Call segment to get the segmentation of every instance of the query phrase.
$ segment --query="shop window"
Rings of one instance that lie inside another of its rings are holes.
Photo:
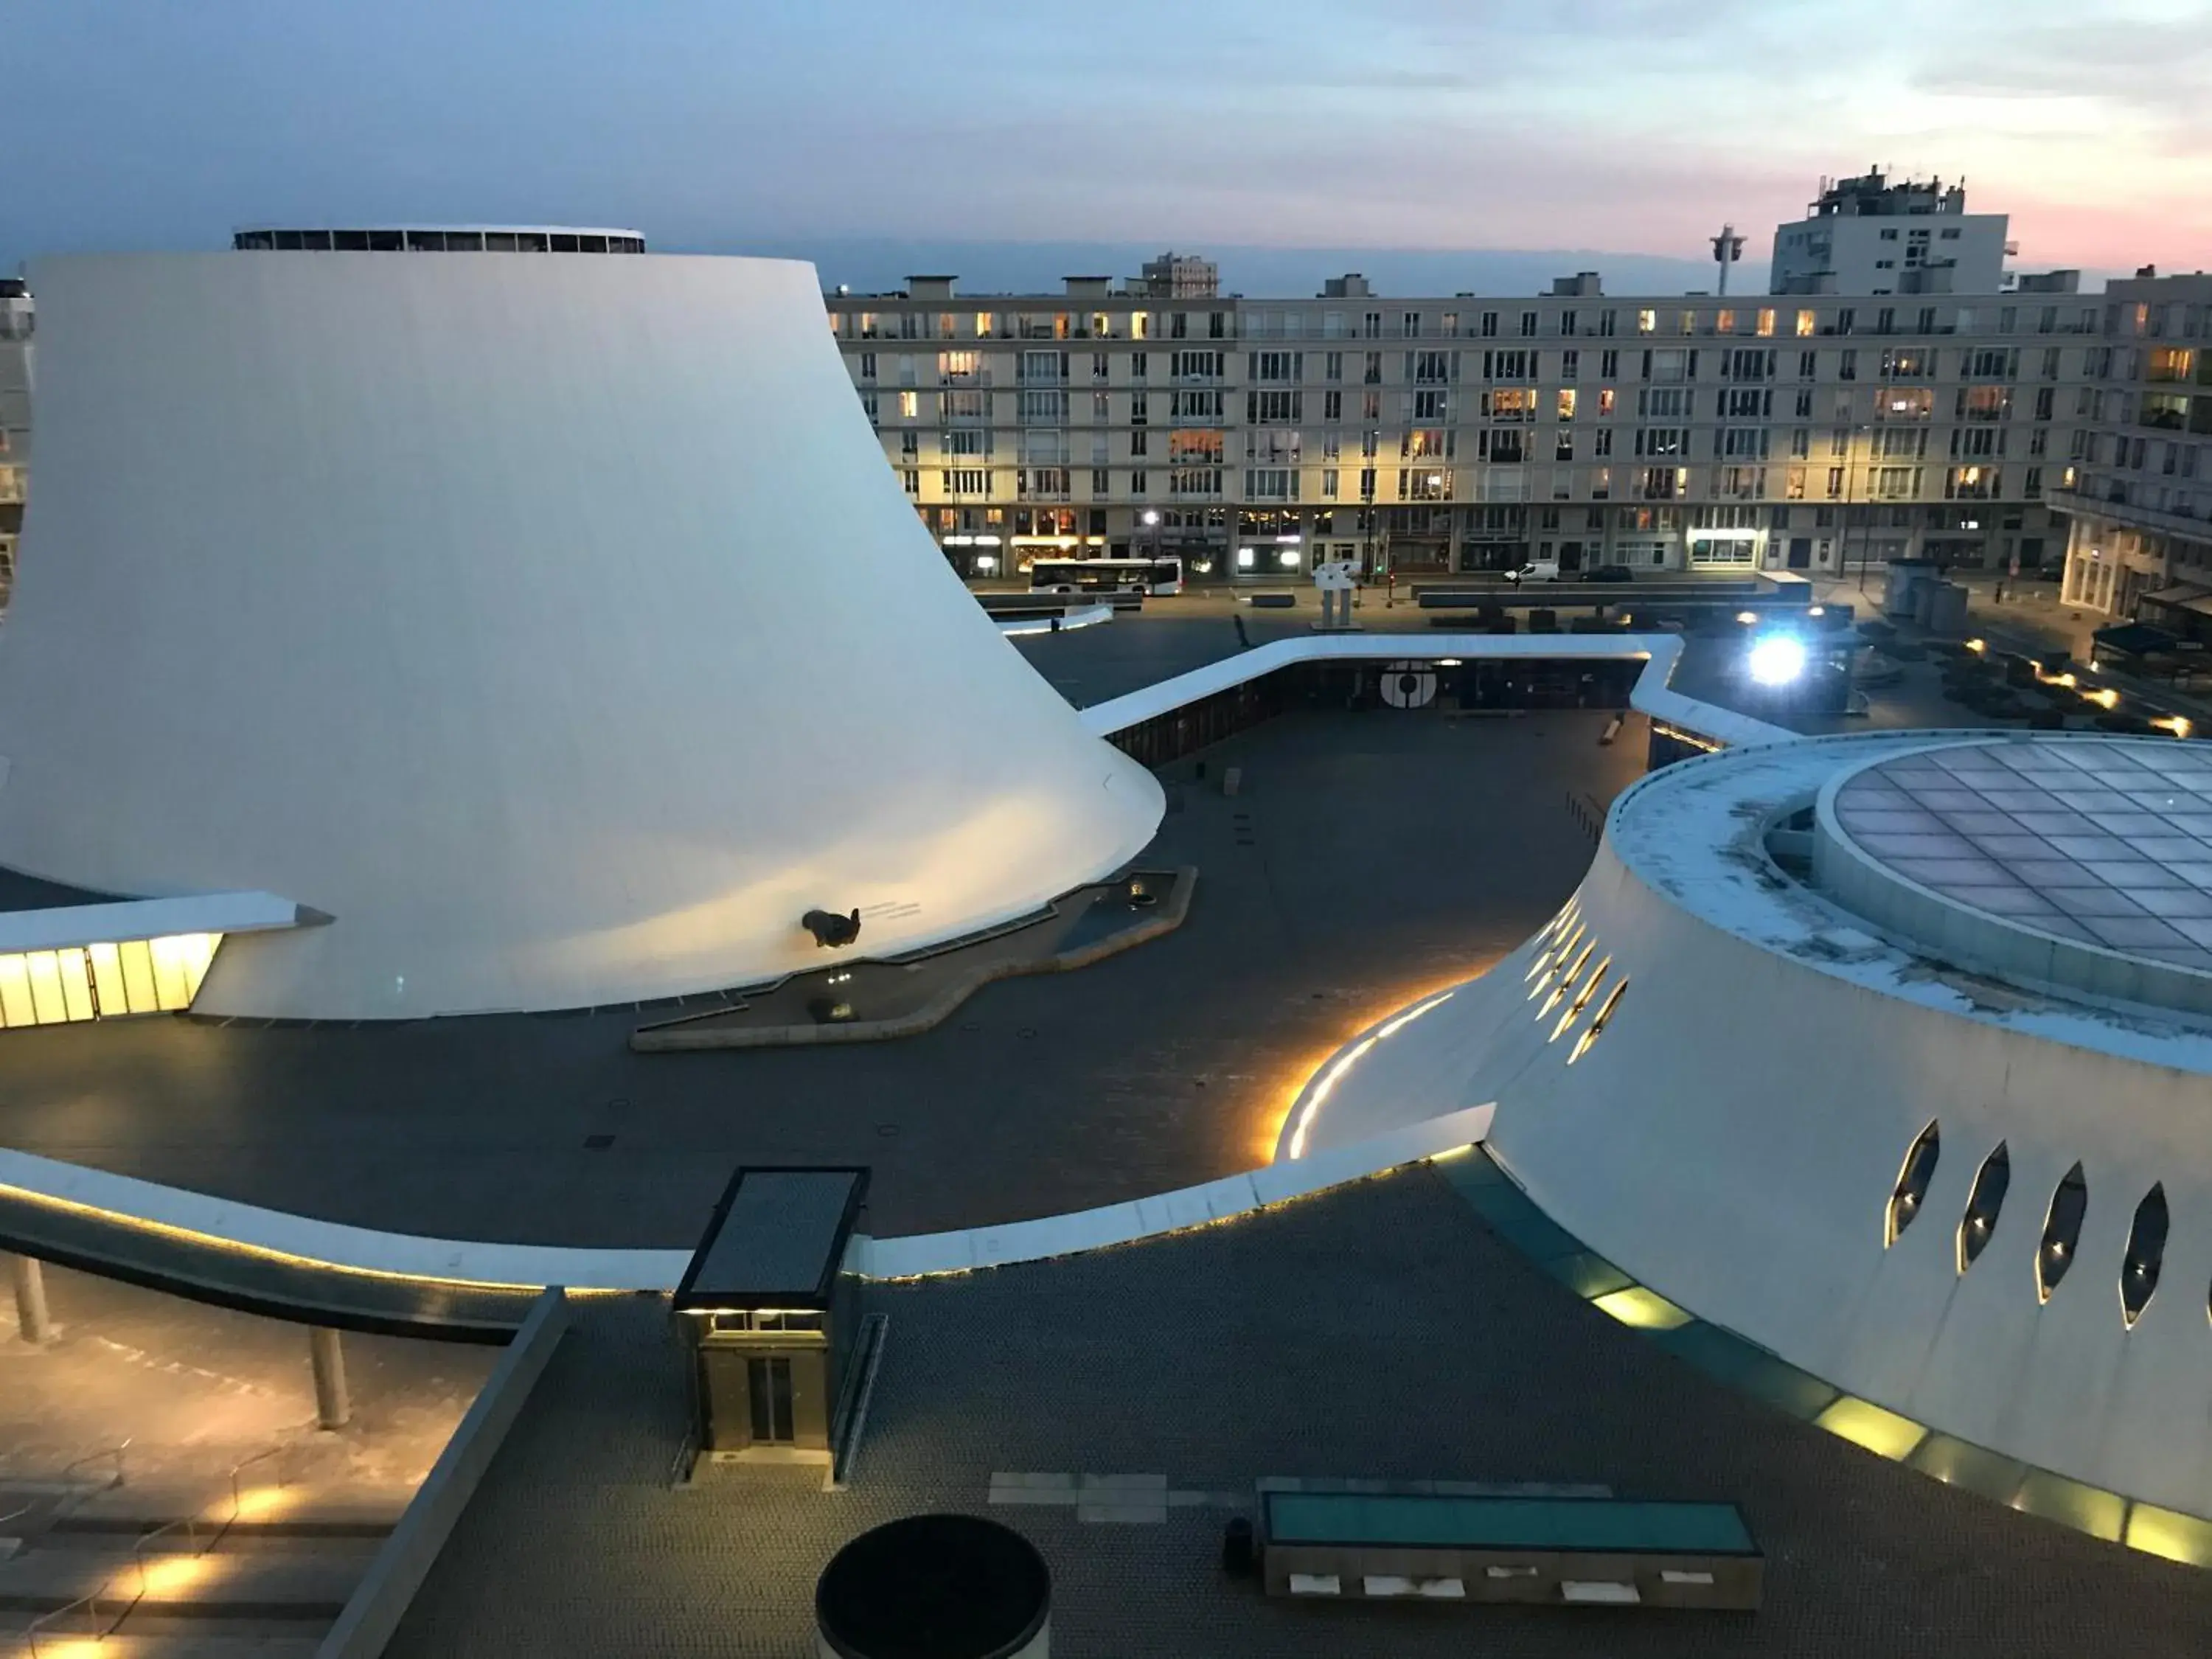
[[[2077,1161],[2061,1180],[2052,1196],[2035,1260],[2039,1304],[2046,1303],[2072,1265],[2086,1210],[2087,1194],[2086,1182],[2081,1164]]]
[[[1976,1176],[1957,1234],[1958,1272],[1962,1275],[1978,1258],[1990,1240],[2009,1184],[2009,1161],[2007,1144],[2001,1141],[1985,1159]]]
[[[1909,1147],[1893,1189],[1885,1218],[1885,1249],[1894,1243],[1917,1217],[1936,1170],[1940,1152],[1940,1136],[1937,1123],[1932,1120]]]
[[[2161,1183],[2154,1183],[2137,1206],[2131,1226],[2119,1285],[2124,1328],[2131,1328],[2144,1310],[2158,1284],[2170,1219]]]

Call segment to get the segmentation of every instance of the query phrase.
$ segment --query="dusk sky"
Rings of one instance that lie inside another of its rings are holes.
[[[1972,208],[2011,213],[2021,269],[2212,265],[2212,30],[2203,0],[2112,0],[2093,9],[2052,0],[1547,0],[1541,4],[1406,0],[1133,0],[1085,8],[989,0],[818,5],[755,0],[9,0],[1,15],[10,87],[0,269],[47,251],[218,246],[245,222],[553,222],[637,227],[660,249],[800,251],[849,239],[1398,249],[1594,250],[1698,258],[1724,217],[1747,234],[1744,287],[1760,288],[1773,222],[1800,212],[1820,177],[1879,164],[1967,179]]]

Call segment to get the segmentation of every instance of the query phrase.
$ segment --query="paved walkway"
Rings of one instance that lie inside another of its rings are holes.
[[[1491,1235],[1437,1171],[1423,1168],[1224,1226],[1109,1252],[876,1292],[890,1324],[885,1358],[848,1490],[823,1494],[817,1471],[714,1471],[692,1490],[670,1489],[687,1413],[683,1358],[658,1300],[586,1304],[389,1652],[397,1659],[626,1653],[787,1656],[808,1650],[813,1580],[844,1540],[885,1519],[939,1507],[993,1514],[1034,1539],[1054,1571],[1054,1650],[1073,1659],[1340,1659],[1340,1656],[1784,1656],[2104,1654],[2193,1656],[2212,1642],[2212,1604],[2203,1576],[1957,1492],[1719,1387],[1575,1297]],[[1728,1498],[1741,1504],[1769,1559],[1765,1608],[1755,1616],[1474,1607],[1325,1607],[1267,1600],[1218,1572],[1220,1528],[1264,1477],[1605,1483],[1624,1496]]]

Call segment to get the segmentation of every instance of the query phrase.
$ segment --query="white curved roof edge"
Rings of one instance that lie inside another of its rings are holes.
[[[848,1269],[872,1279],[900,1279],[937,1276],[1046,1260],[1142,1240],[1233,1218],[1399,1167],[1466,1149],[1486,1139],[1495,1108],[1493,1103],[1467,1108],[1291,1162],[1281,1161],[1239,1175],[1132,1201],[1022,1222],[892,1239],[855,1238],[846,1259]]]
[[[203,933],[234,933],[289,928],[324,919],[295,902],[262,890],[110,902],[0,913],[0,954],[61,949],[93,944]]]
[[[1056,617],[1027,617],[1002,620],[998,623],[999,631],[1007,638],[1053,632],[1061,632],[1111,623],[1115,614],[1110,605],[1100,604],[1066,612]]]
[[[1102,738],[1285,666],[1321,659],[1381,659],[1434,662],[1442,659],[1642,659],[1646,665],[1632,693],[1632,708],[1732,747],[1753,747],[1801,740],[1797,732],[1668,690],[1668,684],[1682,653],[1681,641],[1670,634],[1588,635],[1471,635],[1317,634],[1310,637],[1274,641],[1079,711],[1085,729]]]
[[[353,1226],[257,1206],[10,1150],[0,1150],[0,1192],[196,1237],[201,1242],[228,1245],[347,1272],[473,1285],[536,1289],[556,1284],[573,1290],[670,1290],[678,1282],[691,1256],[690,1250],[598,1249],[446,1240]]]
[[[448,1240],[368,1229],[276,1211],[9,1150],[0,1150],[0,1192],[267,1255],[342,1272],[495,1287],[533,1289],[557,1285],[573,1291],[668,1291],[680,1281],[693,1253],[685,1249],[596,1249]],[[848,1252],[846,1269],[872,1279],[913,1279],[1046,1260],[1222,1221],[1473,1146],[1486,1138],[1493,1107],[1486,1103],[1285,1164],[1133,1201],[1023,1222],[893,1239],[854,1238]]]
[[[638,229],[581,226],[488,223],[433,223],[412,222],[372,223],[310,223],[281,221],[235,226],[232,234],[240,234],[287,231],[313,232],[390,232],[532,234],[622,236],[643,239],[644,234]]]

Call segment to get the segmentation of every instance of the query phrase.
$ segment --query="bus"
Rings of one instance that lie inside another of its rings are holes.
[[[1077,593],[1133,592],[1154,596],[1176,595],[1183,590],[1183,568],[1180,556],[1155,557],[1037,560],[1030,566],[1030,585],[1033,591]]]

